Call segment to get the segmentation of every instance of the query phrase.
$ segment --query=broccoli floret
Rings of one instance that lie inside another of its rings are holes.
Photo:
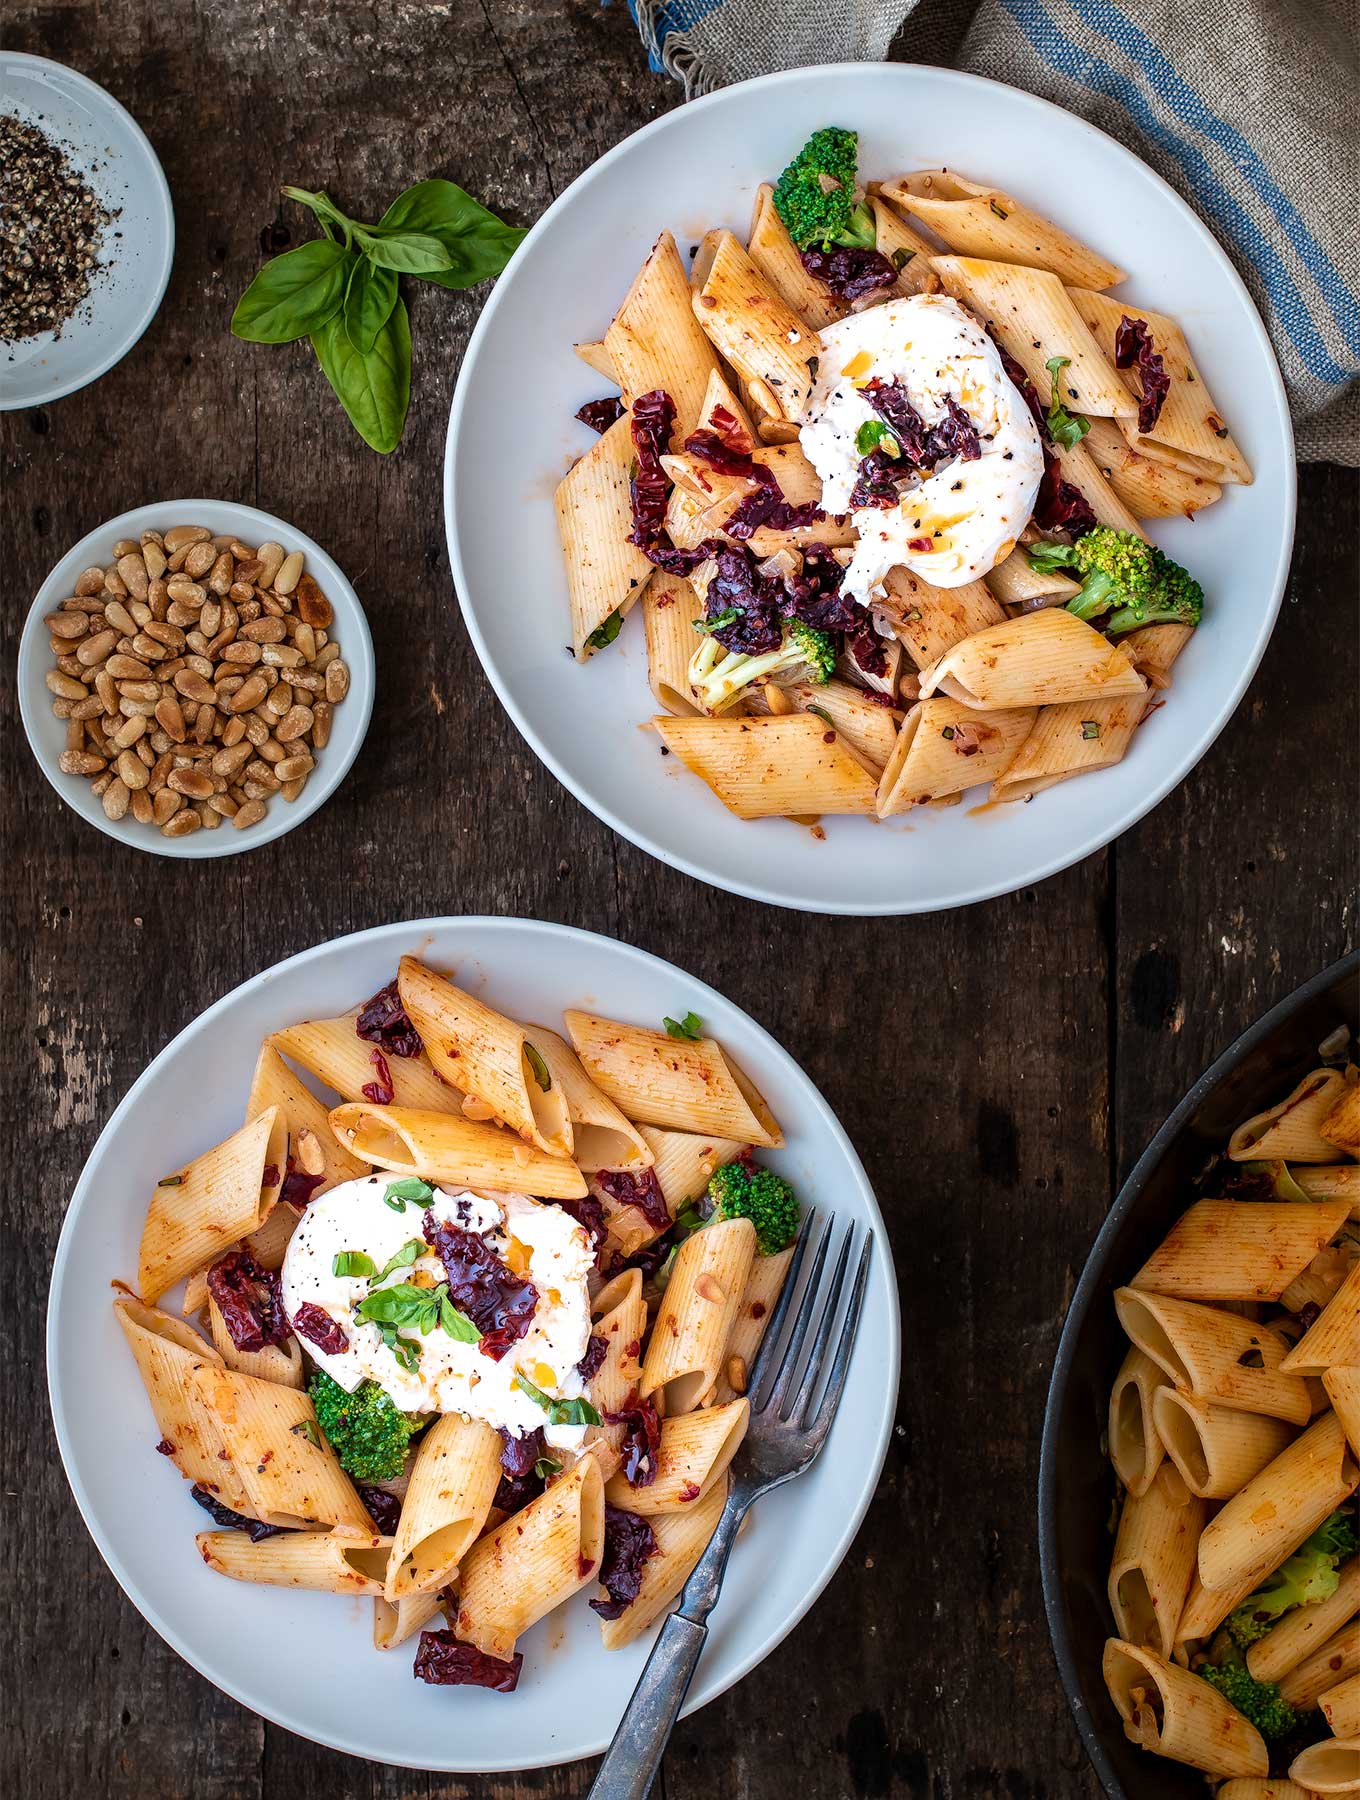
[[[687,674],[705,707],[713,713],[731,706],[745,689],[783,671],[801,667],[810,681],[823,685],[833,672],[836,658],[835,644],[830,635],[795,619],[787,623],[779,649],[756,655],[727,651],[711,637],[706,637],[692,656]]]
[[[758,1250],[761,1255],[773,1255],[786,1248],[797,1236],[799,1225],[799,1206],[791,1185],[771,1171],[747,1159],[740,1159],[718,1167],[710,1180],[707,1191],[713,1203],[713,1220],[728,1220],[743,1217],[750,1218],[756,1232]]]
[[[1133,532],[1097,526],[1069,546],[1049,541],[1031,547],[1027,553],[1031,566],[1042,573],[1069,568],[1084,578],[1081,591],[1068,602],[1068,610],[1090,623],[1099,619],[1101,629],[1113,636],[1146,625],[1173,623],[1195,626],[1201,621],[1204,595],[1200,584],[1181,566]]]
[[[424,1415],[408,1415],[400,1409],[374,1380],[363,1380],[353,1394],[347,1393],[329,1376],[319,1371],[312,1377],[308,1388],[322,1432],[335,1451],[342,1467],[356,1480],[372,1482],[395,1479],[403,1470],[409,1439],[429,1422]]]
[[[845,246],[874,249],[876,233],[871,207],[856,198],[857,166],[857,132],[829,126],[816,131],[781,175],[772,193],[775,209],[798,248]]]
[[[1338,1564],[1360,1548],[1353,1517],[1340,1509],[1329,1516],[1279,1568],[1229,1616],[1225,1627],[1234,1644],[1244,1651],[1266,1634],[1284,1613],[1297,1606],[1325,1600],[1335,1592],[1339,1583]]]
[[[1300,1716],[1290,1704],[1282,1698],[1278,1684],[1259,1681],[1252,1677],[1240,1652],[1224,1634],[1220,1634],[1211,1651],[1211,1660],[1199,1668],[1197,1673],[1212,1686],[1255,1727],[1266,1740],[1273,1741],[1286,1737],[1298,1726]]]

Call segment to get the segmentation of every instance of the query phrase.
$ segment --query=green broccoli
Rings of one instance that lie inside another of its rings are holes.
[[[1279,1568],[1229,1616],[1225,1627],[1234,1644],[1243,1651],[1266,1634],[1284,1613],[1299,1605],[1311,1604],[1329,1598],[1339,1585],[1338,1564],[1360,1548],[1353,1517],[1340,1509],[1329,1516]]]
[[[342,1467],[356,1480],[370,1482],[389,1480],[401,1475],[410,1438],[428,1423],[427,1416],[403,1413],[377,1383],[366,1378],[351,1395],[326,1374],[318,1371],[307,1386],[322,1432],[335,1451]]]
[[[759,1255],[773,1255],[786,1248],[798,1235],[800,1211],[792,1186],[778,1175],[745,1157],[720,1166],[710,1179],[707,1191],[713,1203],[712,1220],[728,1220],[743,1217],[750,1218],[756,1232]]]
[[[820,246],[826,250],[836,245],[870,249],[876,246],[876,232],[872,210],[862,199],[856,200],[857,168],[857,132],[831,126],[816,131],[781,175],[773,191],[774,207],[799,250]]]
[[[705,636],[691,658],[688,672],[690,681],[708,711],[717,713],[731,706],[745,689],[783,671],[802,667],[807,678],[817,685],[825,684],[835,669],[836,647],[830,635],[796,619],[787,622],[779,649],[755,655],[728,651],[711,636]]]
[[[1204,598],[1202,588],[1185,569],[1133,532],[1098,525],[1071,545],[1047,541],[1030,546],[1026,554],[1032,568],[1042,573],[1071,569],[1084,578],[1081,591],[1068,602],[1068,610],[1089,622],[1100,620],[1100,628],[1112,636],[1146,625],[1172,622],[1196,627],[1201,619]]]
[[[1250,1673],[1240,1651],[1227,1633],[1220,1633],[1211,1648],[1209,1660],[1195,1671],[1213,1687],[1269,1741],[1287,1737],[1299,1724],[1300,1715],[1282,1697],[1278,1683],[1257,1681]]]

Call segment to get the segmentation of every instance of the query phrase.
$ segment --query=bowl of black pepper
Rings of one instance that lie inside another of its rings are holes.
[[[78,72],[38,56],[0,51],[0,411],[44,405],[89,384],[113,366],[136,344],[155,315],[166,287],[173,257],[174,218],[168,185],[154,150],[136,122],[108,92]]]

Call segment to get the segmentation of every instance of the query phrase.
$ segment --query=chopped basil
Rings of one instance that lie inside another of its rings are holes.
[[[380,1282],[396,1269],[412,1266],[428,1248],[423,1239],[413,1238],[405,1243],[376,1275]],[[374,1273],[370,1259],[364,1258],[364,1262],[369,1262],[369,1269],[350,1271],[356,1273]]]
[[[622,609],[615,609],[585,640],[585,645],[596,650],[606,648],[618,637],[623,621]]]
[[[392,1353],[399,1366],[409,1374],[417,1371],[423,1347],[416,1341],[399,1337],[394,1326],[385,1324],[381,1329],[384,1344]]]
[[[900,271],[913,259],[916,253],[903,247],[898,247],[892,251],[890,259],[894,267]]]
[[[442,1283],[432,1289],[404,1283],[373,1290],[360,1303],[357,1309],[358,1316],[387,1327],[408,1326],[427,1336],[438,1326],[458,1341],[477,1343],[481,1336],[474,1324],[453,1306],[448,1297],[447,1283]],[[383,1335],[390,1348],[395,1348],[384,1329]]]
[[[537,1084],[542,1091],[547,1092],[551,1089],[552,1079],[547,1064],[539,1051],[526,1040],[524,1044],[524,1054]]]
[[[1051,378],[1051,399],[1046,421],[1049,432],[1054,441],[1069,449],[1075,447],[1090,429],[1089,421],[1069,412],[1061,399],[1059,381],[1061,370],[1070,364],[1071,358],[1056,356],[1045,362]]]
[[[383,1197],[383,1203],[396,1212],[405,1211],[405,1204],[409,1201],[423,1208],[431,1205],[434,1195],[434,1189],[418,1176],[398,1179],[387,1184]]]
[[[952,741],[955,736],[955,728],[951,726],[942,727],[941,735],[944,739]]]
[[[439,1311],[440,1321],[443,1330],[457,1341],[475,1343],[480,1342],[480,1334],[473,1322],[453,1306],[446,1293],[441,1296]]]
[[[363,1251],[341,1251],[333,1257],[332,1272],[336,1277],[373,1277],[377,1272],[376,1263]],[[386,1268],[382,1274],[388,1273]]]
[[[673,1220],[673,1232],[677,1238],[689,1236],[703,1227],[707,1222],[707,1217],[701,1209],[701,1202],[696,1199],[687,1199],[679,1208]]]
[[[546,1412],[549,1424],[558,1425],[601,1424],[600,1414],[590,1402],[582,1398],[567,1400],[554,1399],[535,1386],[521,1373],[515,1375],[515,1385]]]
[[[673,1038],[694,1041],[700,1040],[703,1034],[702,1021],[693,1011],[689,1011],[680,1022],[668,1017],[663,1017],[663,1024],[668,1035]]]
[[[318,1427],[312,1419],[304,1419],[290,1428],[291,1434],[303,1436],[316,1447],[321,1448],[322,1442]]]
[[[990,209],[995,215],[1004,220],[1008,218],[1009,215],[1007,210],[1002,208],[994,198],[989,201]]]
[[[705,634],[713,633],[737,622],[742,616],[738,608],[731,606],[709,619],[694,621],[693,628],[698,632]]]
[[[901,456],[900,446],[887,425],[881,419],[866,420],[858,429],[855,440],[856,451],[861,457],[866,456],[876,449],[880,449],[888,456],[895,459]]]
[[[179,1174],[160,1179],[157,1184],[158,1187],[173,1187],[182,1185],[183,1181],[183,1176]]]
[[[1101,734],[1098,722],[1092,720],[1082,721],[1082,739],[1087,740],[1098,740]]]
[[[1215,430],[1214,434],[1216,438],[1225,439],[1230,435],[1227,426]]]
[[[563,1465],[550,1457],[545,1456],[537,1459],[534,1466],[534,1472],[538,1477],[546,1482],[551,1476],[560,1472]]]
[[[813,705],[807,708],[808,712],[821,718],[830,727],[835,728],[835,723],[830,714],[821,707]]]

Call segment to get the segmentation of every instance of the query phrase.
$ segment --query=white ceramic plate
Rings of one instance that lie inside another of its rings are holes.
[[[0,110],[34,124],[59,143],[107,211],[119,214],[103,231],[98,269],[84,304],[56,337],[49,331],[12,345],[0,345],[0,411],[42,405],[87,385],[116,364],[139,339],[156,313],[167,284],[173,258],[175,225],[169,189],[159,161],[140,126],[114,98],[88,78],[60,64],[29,54],[5,52],[0,53]]]
[[[59,1447],[80,1510],[105,1561],[146,1620],[202,1674],[243,1704],[307,1738],[374,1760],[429,1770],[491,1772],[555,1764],[604,1749],[644,1663],[651,1634],[621,1652],[605,1653],[583,1594],[524,1638],[525,1666],[516,1695],[432,1688],[412,1678],[413,1641],[387,1654],[372,1649],[370,1603],[230,1582],[204,1568],[193,1541],[206,1520],[175,1471],[154,1452],[155,1427],[133,1363],[111,1312],[110,1279],[133,1276],[147,1198],[159,1176],[238,1127],[260,1041],[287,1022],[340,1012],[388,983],[403,952],[425,957],[512,1014],[557,1026],[563,1007],[583,1006],[647,1024],[694,1009],[760,1087],[786,1131],[787,1149],[768,1158],[820,1210],[872,1224],[878,1243],[849,1381],[827,1448],[807,1475],[760,1502],[734,1557],[686,1710],[709,1702],[770,1653],[816,1599],[846,1553],[876,1485],[892,1425],[899,1359],[898,1299],[881,1216],[858,1158],[827,1104],[788,1054],[751,1019],[709,987],[660,960],[612,940],[546,922],[470,918],[396,924],[322,945],[269,969],[216,1003],[169,1045],[132,1087],[101,1135],[71,1199],[54,1263],[48,1317],[49,1385]],[[268,1650],[289,1645],[282,1662]]]
[[[775,904],[842,914],[903,914],[966,904],[1035,882],[1103,847],[1165,796],[1208,749],[1241,698],[1269,637],[1286,577],[1295,510],[1292,440],[1281,380],[1262,326],[1243,285],[1209,232],[1166,184],[1113,139],[1045,101],[982,79],[934,67],[864,64],[790,71],[711,94],[657,120],[598,161],[543,215],[501,279],[471,339],[453,404],[446,458],[446,518],[454,576],[471,637],[500,699],[541,759],[603,821],[658,858],[723,888]],[[571,417],[580,404],[610,389],[573,354],[572,343],[598,338],[660,229],[670,226],[684,253],[709,226],[726,225],[745,237],[755,185],[774,178],[812,130],[829,122],[859,129],[862,177],[944,165],[1002,185],[1135,271],[1117,295],[1177,315],[1257,477],[1194,520],[1156,523],[1156,539],[1201,578],[1208,600],[1204,623],[1176,666],[1174,689],[1117,768],[1064,783],[1029,803],[979,813],[980,791],[952,809],[924,809],[885,823],[828,817],[824,842],[784,820],[740,822],[639,724],[653,714],[640,618],[630,618],[614,647],[578,669],[567,661],[568,603],[552,504],[554,484],[594,437]]]
[[[242,853],[282,836],[319,809],[341,783],[358,754],[370,721],[376,685],[374,652],[367,621],[355,590],[333,559],[306,535],[262,510],[230,502],[189,499],[145,506],[116,517],[81,539],[58,563],[39,590],[24,625],[19,647],[18,684],[23,725],[40,768],[60,797],[91,824],[119,842],[156,855],[196,860]],[[331,636],[338,640],[351,677],[349,693],[334,709],[331,739],[325,748],[315,753],[316,768],[295,803],[275,795],[260,823],[238,831],[226,822],[215,831],[199,830],[184,838],[166,838],[155,824],[141,825],[129,813],[119,822],[110,821],[87,778],[62,774],[57,761],[66,745],[65,724],[53,714],[45,677],[55,666],[43,618],[73,593],[75,580],[87,566],[111,564],[114,544],[121,539],[135,540],[147,529],[169,530],[174,524],[200,524],[215,534],[232,533],[251,545],[272,541],[304,552],[307,571],[314,576],[335,610]]]

